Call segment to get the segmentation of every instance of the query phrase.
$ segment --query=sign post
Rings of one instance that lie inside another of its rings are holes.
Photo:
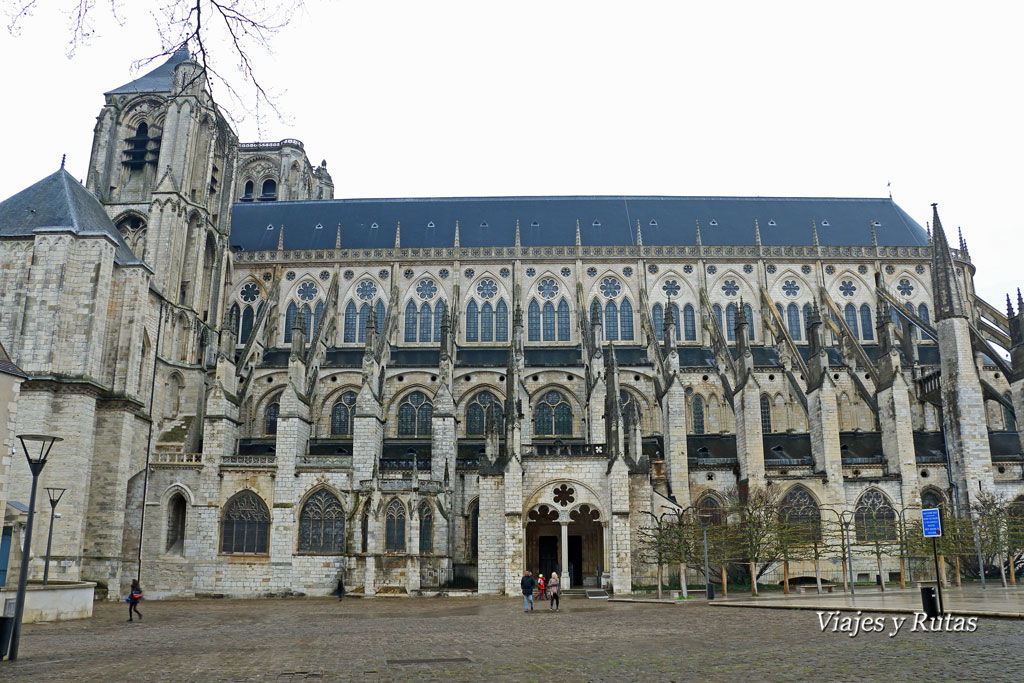
[[[931,508],[929,509],[922,509],[922,522],[923,534],[925,538],[931,538],[933,542],[933,555],[935,564],[937,588],[940,615],[944,615],[942,595],[942,579],[940,572],[937,551],[937,543],[936,539],[942,536],[941,508]]]

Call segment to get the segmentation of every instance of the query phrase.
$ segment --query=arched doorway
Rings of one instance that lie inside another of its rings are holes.
[[[605,530],[599,510],[593,504],[583,503],[570,507],[574,492],[570,486],[565,486],[560,499],[556,493],[556,504],[539,503],[528,511],[525,533],[525,564],[527,569],[548,577],[552,572],[558,571],[563,587],[600,586],[602,573],[608,571],[605,549]]]

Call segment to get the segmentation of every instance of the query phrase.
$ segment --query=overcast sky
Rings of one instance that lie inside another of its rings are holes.
[[[923,225],[931,216],[930,202],[937,202],[951,240],[961,225],[976,266],[980,293],[1003,310],[1006,290],[1024,285],[1024,214],[1018,202],[1024,185],[1024,136],[1021,120],[1024,4],[911,2],[805,3],[602,3],[586,2],[350,3],[309,0],[275,42],[274,56],[255,55],[259,78],[277,90],[286,122],[270,120],[261,132],[250,117],[238,126],[242,140],[300,138],[314,164],[326,158],[339,197],[614,194],[810,196],[886,196],[891,181],[893,198]],[[0,199],[55,171],[64,152],[70,172],[82,179],[88,166],[93,125],[103,102],[102,93],[132,79],[131,62],[161,49],[147,1],[123,8],[124,27],[111,20],[100,2],[92,43],[67,59],[67,22],[58,12],[38,11],[17,38],[0,32],[5,104],[0,110],[6,153],[0,168]]]

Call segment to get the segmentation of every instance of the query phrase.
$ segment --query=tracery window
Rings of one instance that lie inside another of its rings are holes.
[[[652,321],[656,338],[660,341],[664,339],[664,310],[661,304],[659,303],[652,306]]]
[[[922,507],[926,509],[937,508],[944,508],[944,499],[937,491],[929,488],[922,492],[921,497]]]
[[[432,551],[432,523],[433,521],[431,505],[426,501],[422,501],[418,509],[419,519],[419,554],[430,554]]]
[[[266,407],[265,414],[264,435],[276,435],[277,431],[277,424],[280,406],[276,399]]]
[[[419,342],[428,342],[432,341],[432,324],[433,318],[431,304],[424,302],[421,306],[420,310],[419,337]]]
[[[418,312],[414,301],[410,300],[405,309],[405,324],[404,341],[408,343],[412,343],[417,341]],[[347,336],[347,327],[346,334]]]
[[[800,341],[802,338],[801,330],[802,330],[798,306],[794,303],[790,303],[787,307],[787,316],[788,330],[791,336],[794,341]]]
[[[1009,431],[1016,431],[1017,429],[1015,415],[1005,403],[1003,406],[1004,430]],[[1012,402],[1012,398],[1010,392],[1005,392],[1004,397],[1008,402]]]
[[[534,433],[538,436],[572,436],[573,430],[573,422],[572,409],[567,399],[561,392],[554,390],[547,391],[534,410]]]
[[[556,341],[556,331],[555,310],[552,303],[549,301],[543,305],[542,314],[542,325],[543,341]]]
[[[693,433],[696,435],[703,435],[705,431],[704,401],[702,397],[698,395],[694,395],[692,402],[692,413]]]
[[[725,326],[722,307],[718,304],[714,304],[712,307],[712,312],[720,330],[725,333]]]
[[[853,304],[847,303],[844,308],[844,317],[847,325],[855,337],[859,337],[858,324],[858,318],[856,309]]]
[[[590,310],[591,325],[598,324],[603,325],[603,310],[599,301],[595,298],[592,302]]]
[[[748,338],[750,341],[754,341],[756,336],[753,312],[752,308],[750,304],[744,304],[743,307],[745,316],[748,323]]]
[[[353,434],[353,421],[354,409],[357,397],[356,392],[348,391],[343,394],[332,406],[330,427],[332,436],[346,436]]]
[[[618,310],[615,302],[610,300],[605,304],[605,324],[604,326],[605,340],[610,341],[615,341],[619,339],[618,328]]]
[[[877,541],[890,541],[896,539],[896,513],[888,497],[878,489],[870,489],[861,495],[857,502],[855,510],[855,518],[856,540],[861,543],[867,543]]]
[[[240,492],[231,498],[226,505],[222,523],[222,536],[221,553],[241,553],[264,554],[268,552],[270,521],[269,511],[263,500],[253,491],[246,490]]]
[[[303,505],[299,519],[299,551],[329,554],[340,554],[343,550],[345,527],[345,514],[339,499],[326,489],[320,489],[312,494]]]
[[[502,404],[492,392],[485,390],[477,393],[467,407],[466,412],[467,436],[484,436],[486,427],[486,413],[489,408],[492,412],[493,419],[499,426],[503,424],[503,411]]]
[[[562,298],[559,303],[557,311],[558,337],[558,341],[570,341],[571,337],[570,318],[569,306],[565,298]]]
[[[760,398],[760,406],[762,433],[772,433],[771,400],[768,395],[762,394]]]
[[[811,316],[812,312],[812,308],[810,304],[804,304],[803,309],[803,326],[805,330],[809,327],[809,323]],[[810,341],[809,337],[807,341]]]
[[[706,523],[711,526],[722,526],[726,521],[726,517],[724,507],[721,501],[715,495],[706,495],[698,504],[698,516]]]
[[[918,307],[918,316],[926,323],[930,323],[930,319],[928,306],[922,302]]]
[[[502,298],[497,304],[496,309],[495,332],[495,341],[500,342],[508,342],[508,307]]]
[[[366,334],[366,330],[370,312],[370,305],[367,303],[363,303],[359,309],[358,332],[357,341],[361,343],[365,342]]]
[[[735,304],[729,303],[726,308],[726,333],[728,341],[735,341],[736,328],[736,317],[737,309]]]
[[[490,303],[488,302],[483,305],[481,310],[480,323],[481,321],[480,338],[481,342],[493,342],[493,309]]]
[[[691,304],[685,304],[683,311],[683,326],[686,341],[696,341],[696,336],[695,313]],[[673,314],[675,318],[677,326],[677,341],[678,339],[679,311],[676,304],[672,304]]]
[[[642,410],[640,404],[632,394],[625,390],[620,390],[619,395],[619,402],[623,418],[624,424],[627,430],[632,430],[633,426],[633,412],[635,407],[637,414],[642,425]]]
[[[811,543],[821,540],[820,510],[816,501],[802,485],[792,486],[783,499],[780,508],[780,518],[786,525],[787,531],[794,542],[805,543]]]
[[[421,438],[431,435],[432,402],[420,391],[415,391],[406,396],[398,410],[398,435]]]
[[[540,307],[535,299],[530,301],[528,308],[528,341],[541,341],[541,334]]]
[[[860,313],[862,336],[863,340],[868,341],[873,341],[874,337],[874,324],[872,313],[869,305],[865,303],[860,306]]]
[[[621,304],[619,312],[620,328],[620,336],[623,341],[632,341],[634,338],[634,325],[632,305],[628,299],[624,299]]]
[[[350,300],[345,309],[344,334],[343,338],[345,343],[355,343],[358,324],[358,315],[356,306],[354,302]]]
[[[439,342],[441,338],[441,331],[446,309],[446,302],[442,299],[436,302],[434,310],[434,341]]]
[[[289,303],[286,310],[284,337],[285,344],[291,343],[292,339],[293,328],[298,310],[294,301]]]
[[[385,515],[385,552],[398,553],[406,551],[405,537],[406,517],[406,510],[404,505],[399,500],[395,499],[388,504]]]

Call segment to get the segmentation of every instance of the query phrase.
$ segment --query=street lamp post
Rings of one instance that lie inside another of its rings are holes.
[[[51,514],[47,545],[46,556],[44,567],[43,586],[46,586],[48,582],[48,574],[51,555],[52,539],[55,514],[55,509],[66,489],[63,488],[45,487],[51,507]]]
[[[710,575],[707,540],[707,533],[708,523],[704,518],[699,517],[702,528],[704,556],[704,562],[706,585],[706,599],[710,601],[714,599],[714,587],[710,579]]]
[[[852,519],[846,519],[844,511],[843,518],[843,523],[845,527],[846,538],[847,558],[851,595],[855,595],[855,591],[852,562],[852,548],[850,544],[850,536],[849,532]]]
[[[32,482],[29,507],[24,535],[24,539],[13,627],[8,659],[12,661],[17,659],[26,593],[32,531],[34,515],[38,477],[45,465],[50,452],[54,444],[62,439],[58,437],[43,435],[27,434],[17,436],[21,443],[32,474]],[[35,457],[29,453],[29,444],[39,444],[39,452]]]

